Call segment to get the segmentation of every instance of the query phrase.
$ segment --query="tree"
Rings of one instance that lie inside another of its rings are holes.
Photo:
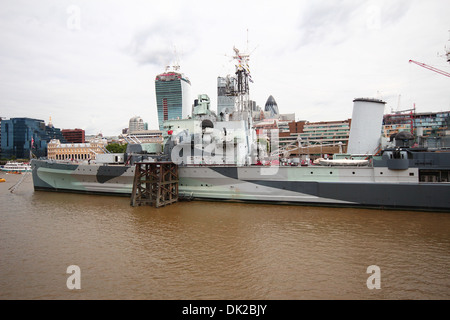
[[[107,150],[112,153],[125,153],[127,148],[127,144],[122,145],[117,143],[110,143],[112,144],[108,144],[106,147]]]

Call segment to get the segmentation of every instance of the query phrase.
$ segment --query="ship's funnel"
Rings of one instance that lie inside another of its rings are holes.
[[[377,99],[360,98],[353,100],[354,104],[347,153],[355,155],[373,155],[379,147],[380,143],[384,110],[385,102]]]

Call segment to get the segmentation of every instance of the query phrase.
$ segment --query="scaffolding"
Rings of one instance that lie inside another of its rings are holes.
[[[156,207],[156,208],[168,205],[178,201],[178,184],[179,180],[178,173],[178,166],[172,162],[139,162],[135,164],[135,175],[133,185],[133,189],[131,197],[131,206],[137,206],[148,205]]]

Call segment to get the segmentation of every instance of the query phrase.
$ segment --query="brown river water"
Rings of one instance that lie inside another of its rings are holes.
[[[0,183],[1,212],[0,217],[0,299],[8,300],[25,299],[105,299],[198,300],[208,299],[235,300],[374,299],[450,299],[450,213],[382,210],[196,201],[176,203],[163,208],[143,207],[130,207],[130,198],[33,191],[31,175],[27,175],[14,192],[7,190],[23,176],[1,173],[6,182]],[[72,283],[78,283],[79,289],[69,288],[69,277],[78,276]],[[67,271],[72,264],[79,268],[77,272]],[[369,266],[376,266],[378,271],[368,270]]]

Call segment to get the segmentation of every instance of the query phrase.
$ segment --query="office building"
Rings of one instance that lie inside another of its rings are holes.
[[[139,131],[147,130],[147,124],[145,123],[144,122],[142,118],[138,116],[134,116],[136,117],[132,117],[129,121],[129,127],[127,133],[132,134]]]
[[[187,118],[190,114],[191,116],[192,106],[190,94],[191,81],[181,73],[178,72],[180,66],[174,66],[172,71],[167,67],[165,72],[156,76],[155,83],[156,98],[158,118],[159,125],[159,129],[163,131],[163,122],[167,120],[182,119]]]
[[[279,137],[279,142],[280,148],[288,150],[291,157],[298,157],[314,159],[319,157],[330,156],[335,153],[345,153],[348,145],[351,123],[351,119],[340,121],[323,121],[319,122],[297,121],[292,121],[288,123],[289,128],[289,132],[280,130]]]
[[[67,142],[72,143],[85,143],[85,132],[83,129],[79,129],[75,128],[77,129],[63,129],[61,130],[62,134]]]
[[[271,94],[266,102],[264,110],[267,114],[268,113],[267,117],[272,118],[274,118],[278,116],[279,115],[279,111],[278,106],[273,96]]]
[[[416,113],[414,109],[384,115],[383,120],[383,137],[385,141],[389,140],[397,134],[397,133],[405,131],[411,133],[414,137],[413,143],[420,147],[433,149],[446,148],[450,148],[450,111],[432,112]]]
[[[388,138],[392,135],[402,131],[408,131],[418,137],[441,136],[446,136],[446,132],[449,128],[450,124],[450,111],[435,112],[417,113],[412,111],[408,112],[401,112],[383,115],[383,136]]]
[[[47,145],[50,140],[54,139],[58,139],[65,143],[66,141],[59,128],[55,128],[50,121],[47,126],[43,120],[28,118],[10,118],[12,119],[2,121],[1,132],[1,141],[2,157],[7,158],[28,159],[30,158],[32,154],[37,157],[42,157],[47,155]]]
[[[337,121],[308,122],[307,122],[302,125],[303,126],[302,131],[298,133],[298,135],[302,141],[307,142],[310,144],[336,144],[341,143],[346,146],[348,143],[350,131],[350,126],[351,120],[347,119],[349,120]]]
[[[218,99],[217,100],[217,115],[221,115],[230,114],[235,111],[235,99],[236,99],[235,95],[231,95],[232,89],[234,86],[235,78],[231,77],[218,77],[217,80]]]

